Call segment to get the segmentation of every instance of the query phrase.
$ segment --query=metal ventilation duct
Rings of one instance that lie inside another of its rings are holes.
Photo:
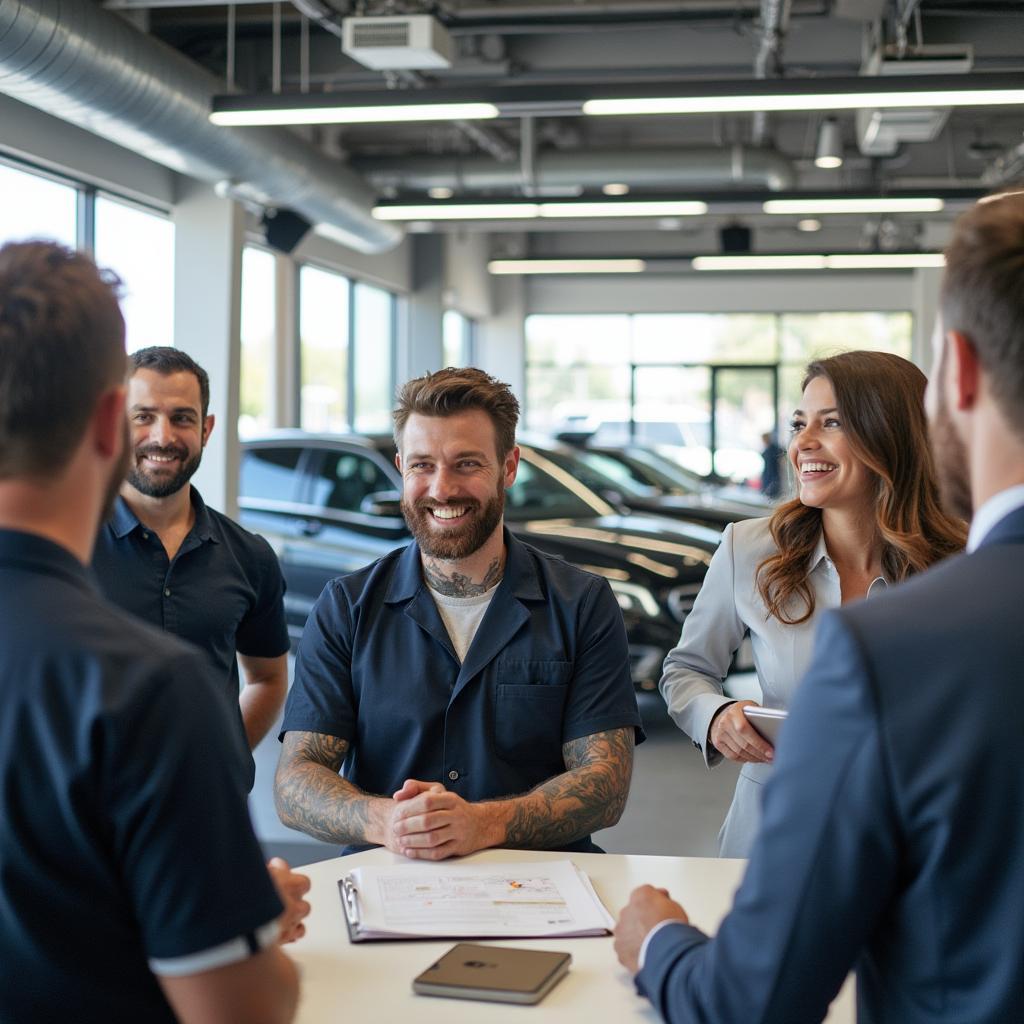
[[[551,151],[539,153],[535,158],[534,181],[538,189],[582,187],[599,187],[610,182],[622,182],[636,187],[679,188],[726,185],[761,186],[773,191],[791,189],[796,179],[791,162],[775,152],[733,146],[729,148],[631,151]],[[519,166],[499,164],[485,157],[415,157],[385,160],[375,159],[352,160],[354,165],[376,189],[396,189],[400,191],[423,191],[437,187],[448,187],[458,191],[505,191],[517,189],[523,183]]]
[[[92,2],[81,0],[0,0],[0,92],[79,126],[178,171],[209,182],[229,180],[243,192],[300,213],[314,223],[334,227],[334,237],[364,254],[385,251],[402,241],[401,229],[375,221],[369,212],[375,197],[361,177],[285,130],[266,128],[236,129],[213,126],[208,119],[212,95],[224,90],[221,82],[184,57]]]

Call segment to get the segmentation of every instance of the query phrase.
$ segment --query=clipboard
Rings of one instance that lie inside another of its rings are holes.
[[[588,877],[569,859],[554,861],[462,864],[458,862],[358,867],[337,882],[348,936],[351,943],[382,940],[579,937],[609,935],[615,922],[598,897]]]

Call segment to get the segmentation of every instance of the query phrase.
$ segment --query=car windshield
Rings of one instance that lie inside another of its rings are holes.
[[[613,512],[610,506],[583,485],[568,471],[547,458],[546,454],[539,454],[524,446],[515,483],[506,492],[505,518],[511,521],[552,518],[588,518]]]
[[[699,493],[707,486],[701,476],[679,465],[663,455],[649,449],[631,447],[624,453],[624,457],[641,466],[641,471],[662,486],[676,493],[688,494]]]
[[[603,494],[610,490],[618,491],[624,497],[640,498],[649,496],[649,491],[642,488],[632,479],[624,467],[610,459],[591,452],[580,452],[551,449],[541,449],[543,456],[561,469],[569,473],[586,487],[598,494]]]

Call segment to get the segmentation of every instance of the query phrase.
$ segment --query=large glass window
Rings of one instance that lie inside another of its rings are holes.
[[[342,432],[348,430],[349,330],[349,283],[346,278],[305,264],[300,270],[300,348],[301,368],[300,423],[305,430],[324,432]]]
[[[275,293],[275,258],[270,252],[248,246],[243,249],[241,287],[241,341],[239,434],[243,436],[266,430],[272,426],[274,350],[276,318]]]
[[[828,312],[813,314],[534,315],[526,319],[526,426],[539,431],[591,434],[596,444],[616,446],[632,442],[655,447],[690,470],[706,475],[713,472],[740,480],[755,480],[760,476],[762,435],[785,424],[797,399],[804,366],[814,357],[857,348],[883,350],[910,357],[913,318],[906,312]]]
[[[126,346],[129,352],[151,345],[172,345],[174,336],[174,226],[169,218],[104,196],[98,196],[95,205],[95,257],[99,266],[112,268],[124,282],[122,309],[126,324]]]
[[[355,429],[368,433],[390,430],[393,401],[394,298],[390,293],[379,288],[360,283],[354,289],[355,375]]]
[[[474,322],[456,310],[446,310],[443,315],[442,324],[442,342],[443,346],[442,365],[446,367],[461,367],[471,365],[473,361],[473,344]]]
[[[72,248],[76,247],[77,190],[71,186],[40,175],[0,164],[0,245],[10,241],[33,239],[44,239],[56,241]]]

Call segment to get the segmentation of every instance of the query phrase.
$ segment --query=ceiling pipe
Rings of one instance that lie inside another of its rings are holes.
[[[535,186],[538,190],[602,186],[609,182],[621,182],[637,188],[681,188],[731,184],[781,191],[793,188],[796,178],[792,163],[777,153],[735,146],[730,149],[713,148],[633,151],[541,151],[534,155],[532,170]],[[412,157],[389,159],[353,159],[353,165],[377,190],[422,191],[443,186],[458,191],[517,191],[524,181],[521,168],[498,164],[481,157]]]
[[[208,119],[212,97],[223,90],[223,83],[186,58],[94,3],[47,0],[6,0],[0,6],[0,92],[74,124],[177,171],[213,183],[229,180],[237,189],[267,205],[292,209],[315,224],[330,225],[333,237],[359,252],[376,253],[395,247],[403,237],[401,229],[372,219],[373,192],[357,174],[283,128],[231,129],[212,125]]]
[[[783,40],[789,24],[791,8],[791,0],[761,0],[761,38],[754,68],[755,78],[760,79],[779,76],[781,72],[781,59]],[[757,111],[752,116],[752,143],[755,147],[764,145],[768,134],[768,115],[762,111]]]

